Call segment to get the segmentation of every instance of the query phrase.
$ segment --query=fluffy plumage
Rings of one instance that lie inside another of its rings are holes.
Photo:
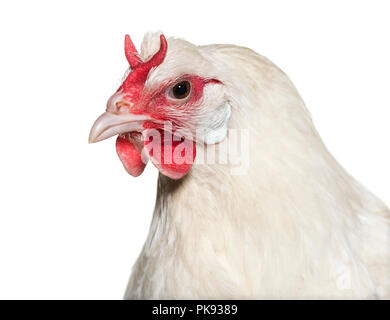
[[[390,298],[390,213],[384,204],[352,178],[329,153],[315,129],[305,105],[288,77],[270,61],[249,49],[230,45],[195,46],[183,40],[170,38],[164,62],[149,73],[145,87],[154,87],[185,74],[194,74],[206,78],[219,80],[224,85],[210,84],[204,88],[203,97],[198,106],[199,112],[192,118],[180,124],[186,128],[196,128],[214,134],[213,127],[221,128],[226,121],[229,129],[246,129],[249,133],[249,170],[243,174],[232,174],[233,164],[195,163],[189,173],[180,180],[173,180],[160,173],[155,211],[147,240],[133,270],[125,296],[128,299],[153,298],[219,298]],[[160,44],[158,34],[147,34],[142,44],[141,56],[146,60],[158,50]],[[197,141],[197,151],[202,154],[213,146],[223,156],[222,144],[207,144],[207,133],[202,141]],[[231,140],[231,134],[227,132],[216,140]],[[226,104],[232,110],[222,109]]]

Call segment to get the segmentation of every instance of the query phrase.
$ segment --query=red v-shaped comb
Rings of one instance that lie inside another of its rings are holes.
[[[128,77],[125,81],[134,82],[144,82],[146,79],[149,72],[152,68],[156,67],[162,63],[165,57],[167,50],[167,42],[165,37],[162,33],[160,36],[160,47],[159,51],[154,54],[150,60],[143,62],[138,53],[129,35],[125,35],[125,56],[129,63],[132,70]]]

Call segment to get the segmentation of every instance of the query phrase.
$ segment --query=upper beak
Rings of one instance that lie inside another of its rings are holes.
[[[153,119],[144,115],[137,115],[129,113],[115,114],[108,112],[104,112],[95,122],[92,127],[89,136],[89,143],[94,143],[122,133],[133,132],[135,131],[142,132],[144,128],[142,125],[144,121]]]

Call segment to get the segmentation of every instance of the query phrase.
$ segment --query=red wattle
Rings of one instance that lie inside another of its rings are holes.
[[[179,179],[188,173],[192,166],[196,155],[196,144],[191,140],[187,139],[176,141],[171,134],[159,129],[160,137],[156,137],[148,134],[148,128],[144,135],[144,146],[152,162],[159,170],[163,174],[173,179]]]
[[[141,153],[141,149],[135,144],[131,141],[118,135],[116,142],[116,150],[119,157],[124,167],[129,174],[135,177],[141,175],[144,170],[146,163],[143,162]]]

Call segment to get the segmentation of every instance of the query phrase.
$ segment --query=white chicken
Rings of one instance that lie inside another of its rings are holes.
[[[90,134],[90,142],[96,142],[117,134],[117,152],[127,172],[134,176],[140,175],[149,159],[159,169],[158,194],[149,236],[135,265],[125,295],[126,299],[167,299],[353,298],[390,298],[390,213],[384,204],[352,178],[329,153],[315,129],[305,105],[288,77],[270,61],[249,49],[232,45],[196,46],[186,41],[153,33],[145,35],[139,55],[128,35],[125,40],[125,53],[130,65],[129,73],[116,93],[108,100],[106,112],[96,120]],[[229,146],[238,142],[241,167],[225,159],[233,152]],[[211,149],[217,155],[212,162],[208,157]],[[207,161],[200,160],[206,153]]]

